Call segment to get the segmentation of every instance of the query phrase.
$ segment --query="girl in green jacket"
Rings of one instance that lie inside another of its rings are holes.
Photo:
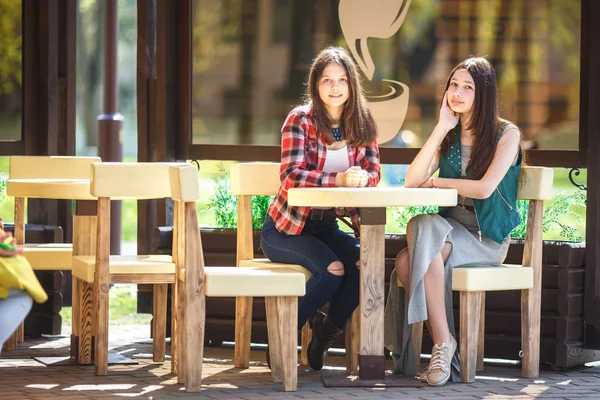
[[[493,67],[484,57],[466,59],[452,70],[446,84],[437,125],[407,171],[406,187],[450,188],[458,190],[457,207],[441,208],[439,214],[420,215],[412,219],[407,226],[407,247],[396,256],[396,273],[405,290],[409,292],[408,324],[425,320],[434,343],[430,363],[418,377],[435,386],[444,385],[449,379],[458,380],[458,364],[454,358],[456,347],[452,314],[451,275],[453,266],[473,264],[500,265],[506,256],[511,230],[520,222],[516,207],[516,194],[522,159],[519,128],[499,117],[496,75]]]

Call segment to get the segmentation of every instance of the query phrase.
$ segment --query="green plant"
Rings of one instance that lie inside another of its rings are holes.
[[[230,194],[229,186],[229,173],[221,164],[218,167],[219,173],[214,177],[215,186],[215,190],[208,203],[208,207],[214,214],[217,227],[224,228],[237,228],[237,197]],[[260,229],[266,216],[272,196],[253,196],[252,201],[252,225],[253,229]]]
[[[400,227],[401,227],[405,230],[407,226],[410,219],[420,214],[425,214],[438,213],[439,207],[437,206],[414,206],[410,207],[391,207],[392,216]],[[398,176],[398,180],[401,185],[404,185],[405,181],[404,177]]]
[[[542,225],[543,232],[546,233],[554,230],[558,230],[558,236],[562,239],[574,242],[581,242],[585,239],[578,234],[578,227],[581,227],[585,221],[580,211],[580,208],[585,208],[586,196],[585,192],[581,191],[571,193],[561,192],[553,198],[551,203],[545,208]],[[398,225],[405,229],[410,219],[419,214],[438,213],[438,207],[434,206],[414,206],[416,207],[391,208],[392,216]],[[517,210],[521,218],[521,222],[511,233],[511,238],[516,239],[524,239],[525,237],[528,207],[528,201],[520,200],[517,203]]]
[[[6,178],[2,177],[0,177],[0,202],[5,202],[7,198],[6,189],[7,182]]]
[[[254,196],[252,200],[252,223],[253,229],[261,229],[268,211],[269,206],[274,196]]]
[[[542,223],[542,229],[544,233],[548,232],[555,228],[559,228],[559,236],[566,240],[576,242],[581,242],[585,239],[577,234],[577,230],[576,226],[580,226],[585,222],[583,217],[573,208],[586,206],[586,193],[580,190],[572,193],[561,192],[553,198],[551,203],[545,208]],[[526,229],[528,205],[528,201],[520,200],[517,203],[517,209],[521,218],[521,223],[512,231],[511,236],[514,239],[524,239]]]
[[[214,192],[209,199],[208,207],[214,214],[217,227],[224,228],[233,228],[237,227],[237,197],[230,194],[229,187],[229,173],[222,165],[218,165],[219,174],[215,176],[214,181],[215,185]]]
[[[438,206],[413,206],[411,207],[391,207],[393,217],[399,225],[405,229],[410,219],[420,214],[438,213]]]

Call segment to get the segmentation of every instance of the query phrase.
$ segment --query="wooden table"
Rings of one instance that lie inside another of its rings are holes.
[[[74,200],[73,215],[73,255],[95,255],[96,236],[97,206],[96,198],[90,194],[90,179],[8,179],[7,184],[7,193],[17,198],[36,198],[66,200]],[[71,357],[77,364],[92,364],[92,321],[93,287],[87,283],[79,280],[73,276],[72,315]],[[15,208],[23,214],[24,208],[23,204],[15,204]],[[81,303],[78,299],[85,299]]]
[[[384,354],[384,301],[385,263],[384,240],[386,217],[386,207],[395,206],[455,206],[457,202],[457,191],[453,189],[435,189],[392,187],[376,187],[356,188],[334,187],[332,188],[295,188],[289,189],[288,203],[293,206],[320,207],[354,207],[360,209],[361,219],[360,235],[361,245],[360,255],[361,267],[360,302],[360,346],[358,358],[359,372],[359,379],[385,379]]]

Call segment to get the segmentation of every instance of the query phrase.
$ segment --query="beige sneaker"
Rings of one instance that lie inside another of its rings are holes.
[[[416,377],[419,381],[426,382],[427,380],[427,376],[429,373],[430,365],[427,365]]]
[[[457,348],[457,344],[454,338],[451,335],[450,343],[442,343],[438,345],[434,345],[432,352],[432,355],[429,367],[429,372],[427,375],[427,384],[434,386],[442,386],[449,380],[451,372],[451,361]]]

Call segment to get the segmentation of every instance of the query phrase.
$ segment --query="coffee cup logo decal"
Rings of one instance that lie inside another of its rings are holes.
[[[372,80],[376,69],[368,48],[367,39],[372,38],[386,39],[394,35],[400,28],[406,16],[411,0],[339,0],[339,16],[341,29],[350,51],[368,80]],[[409,88],[404,84],[395,80],[382,79],[389,92],[382,95],[372,96],[367,95],[369,106],[378,127],[378,143],[384,143],[394,138],[401,127],[405,117],[408,106]]]
[[[399,29],[403,22],[409,7],[411,0],[339,0],[339,15],[341,30],[352,54],[368,79],[372,80],[375,71],[375,67],[367,45],[368,37],[386,39],[394,35]]]

